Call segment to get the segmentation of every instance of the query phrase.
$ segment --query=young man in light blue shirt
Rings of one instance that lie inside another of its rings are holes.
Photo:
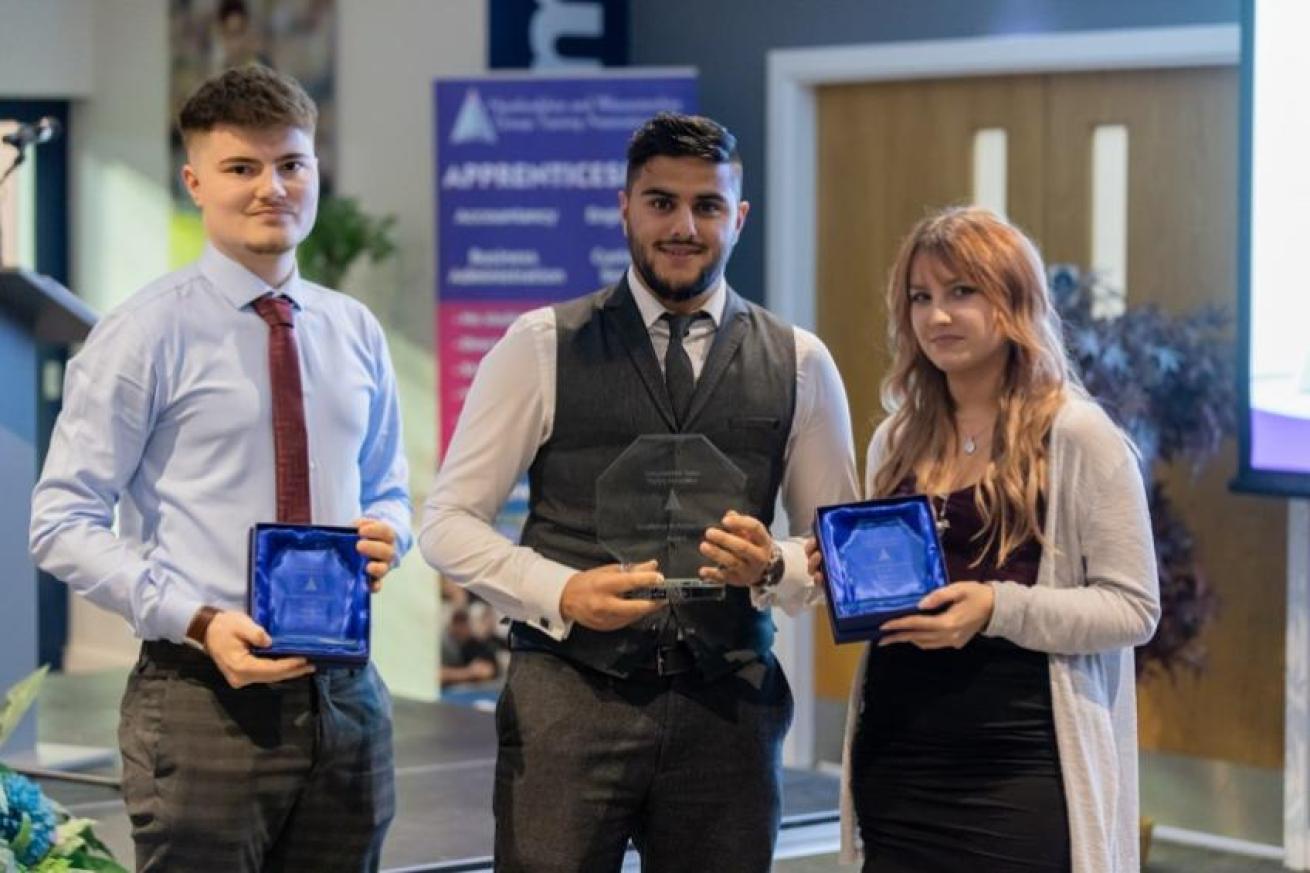
[[[143,641],[142,656],[128,682],[120,728],[126,802],[132,822],[139,871],[377,870],[382,839],[394,809],[389,697],[374,668],[319,667],[302,658],[260,658],[250,648],[269,644],[269,635],[246,614],[247,531],[254,523],[281,520],[288,451],[296,454],[302,521],[357,527],[375,589],[411,540],[407,478],[394,376],[381,327],[364,305],[299,277],[294,251],[315,223],[319,183],[314,147],[316,106],[294,80],[253,64],[210,79],[187,101],[178,118],[189,156],[182,179],[202,214],[208,244],[198,262],[152,283],[104,317],[67,370],[65,402],[33,500],[31,549],[40,566],[89,600],[126,618]],[[271,305],[291,324],[290,361],[297,361],[299,402],[288,403],[272,353]],[[273,430],[293,414],[301,441],[290,449]]]

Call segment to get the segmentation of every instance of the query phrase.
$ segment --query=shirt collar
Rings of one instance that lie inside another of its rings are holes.
[[[629,266],[627,273],[627,280],[645,325],[649,331],[667,310],[657,297],[645,286],[634,266]],[[726,304],[726,280],[721,276],[712,287],[710,294],[699,311],[709,316],[717,329],[721,323]]]
[[[280,287],[274,287],[222,252],[210,243],[206,244],[199,260],[199,271],[233,307],[240,309],[266,294],[273,293],[287,296],[296,308],[303,310],[310,296],[306,286],[299,276],[298,266],[294,267],[292,273]]]

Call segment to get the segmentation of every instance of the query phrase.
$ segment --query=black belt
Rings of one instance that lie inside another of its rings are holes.
[[[693,672],[698,667],[695,655],[685,642],[677,641],[656,646],[649,657],[634,665],[622,663],[622,672],[607,670],[570,656],[565,647],[537,631],[519,623],[511,626],[510,647],[512,652],[538,652],[562,658],[582,668],[606,674],[618,678],[629,678],[639,681],[660,681],[676,676]]]
[[[678,642],[671,645],[660,645],[655,648],[653,663],[647,666],[638,667],[631,672],[630,678],[639,681],[653,681],[693,672],[697,666],[696,657],[685,643]]]
[[[188,668],[194,670],[212,671],[219,674],[217,666],[206,652],[188,645],[177,644],[166,640],[150,640],[142,642],[141,653],[143,657],[161,667],[172,669]]]
[[[141,657],[164,669],[180,671],[184,671],[191,675],[208,676],[226,682],[226,679],[212,659],[206,652],[194,647],[165,640],[149,640],[142,643]],[[352,674],[364,668],[360,665],[346,665],[327,662],[315,662],[316,673],[331,674]]]

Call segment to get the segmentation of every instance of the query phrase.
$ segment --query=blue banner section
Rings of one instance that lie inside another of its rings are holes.
[[[633,130],[658,111],[693,111],[696,85],[692,74],[647,77],[499,78],[437,82],[439,242],[439,294],[441,301],[505,299],[553,300],[578,295],[615,281],[627,264],[627,249],[621,230],[616,194],[624,185],[626,144]]]
[[[550,68],[566,66],[622,66],[628,63],[628,0],[488,0],[488,65],[492,68]]]

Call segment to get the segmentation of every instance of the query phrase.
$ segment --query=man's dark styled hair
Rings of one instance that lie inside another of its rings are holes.
[[[216,17],[221,22],[225,22],[231,15],[239,15],[243,18],[249,20],[250,17],[248,8],[245,0],[224,0],[220,4]]]
[[[694,157],[717,164],[731,164],[736,171],[735,176],[740,190],[742,162],[737,150],[736,139],[727,129],[715,121],[703,116],[677,114],[664,112],[654,116],[634,133],[628,146],[626,184],[629,189],[643,166],[655,157]]]
[[[185,142],[194,134],[207,132],[221,125],[258,130],[280,127],[292,127],[314,132],[317,119],[317,106],[295,79],[259,64],[252,63],[227,70],[206,80],[186,101],[179,112],[178,127]]]

